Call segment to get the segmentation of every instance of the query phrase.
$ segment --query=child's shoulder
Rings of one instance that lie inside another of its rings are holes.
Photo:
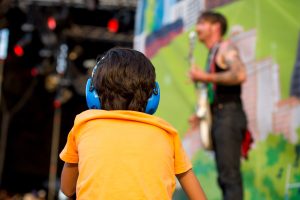
[[[74,125],[80,125],[80,124],[95,120],[108,119],[114,119],[118,120],[139,122],[149,124],[160,128],[171,134],[177,134],[177,130],[168,122],[164,119],[157,116],[153,115],[146,114],[141,112],[124,110],[117,110],[109,111],[103,110],[92,109],[84,111],[76,116],[75,120]]]

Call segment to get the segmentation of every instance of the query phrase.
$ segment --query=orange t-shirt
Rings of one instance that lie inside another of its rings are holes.
[[[95,200],[99,199],[104,200],[138,200],[142,199],[157,200],[171,199],[176,185],[175,178],[175,174],[179,174],[188,171],[192,166],[182,146],[176,130],[165,121],[157,117],[139,112],[131,111],[119,111],[87,110],[80,114],[76,117],[74,126],[68,135],[68,139],[66,145],[60,154],[60,158],[64,161],[70,163],[78,163],[79,174],[76,187],[76,194],[78,199]]]

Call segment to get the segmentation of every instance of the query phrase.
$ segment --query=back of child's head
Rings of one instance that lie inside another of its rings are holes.
[[[151,97],[153,90],[156,86],[155,79],[155,71],[154,67],[148,58],[140,52],[132,49],[124,48],[112,48],[102,56],[97,63],[92,80],[92,84],[94,85],[96,91],[99,96],[101,104],[101,109],[106,110],[130,110],[144,112],[146,108],[149,97]]]

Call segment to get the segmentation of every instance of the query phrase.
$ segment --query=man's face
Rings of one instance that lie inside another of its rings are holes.
[[[211,37],[211,36],[213,33],[214,27],[212,23],[208,21],[201,19],[196,25],[196,31],[198,35],[198,39],[202,42],[206,41],[207,38]]]

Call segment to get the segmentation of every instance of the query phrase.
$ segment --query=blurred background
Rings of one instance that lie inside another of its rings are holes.
[[[203,150],[198,133],[188,133],[188,116],[195,111],[196,99],[193,84],[187,84],[188,57],[189,45],[188,34],[193,30],[200,11],[211,9],[218,11],[226,16],[229,26],[226,36],[236,43],[247,69],[248,77],[247,81],[243,86],[243,99],[253,140],[248,160],[242,160],[242,167],[245,195],[245,200],[276,199],[300,199],[300,36],[300,1],[296,0],[110,0],[0,0],[0,120],[1,124],[0,151],[0,199],[67,199],[59,193],[59,180],[63,162],[57,158],[66,141],[68,133],[73,124],[75,115],[87,109],[85,101],[85,83],[95,64],[96,57],[111,48],[117,46],[134,48],[145,53],[154,64],[161,89],[161,102],[156,114],[170,122],[179,132],[185,149],[192,160],[195,172],[210,200],[221,200],[221,194],[216,181],[216,172],[213,152]],[[207,51],[202,44],[196,42],[195,55],[197,64],[204,67]],[[187,199],[179,186],[174,193],[174,200],[182,200]]]
[[[133,47],[134,24],[137,1],[133,0],[120,1],[116,0],[78,0],[74,1],[48,0],[24,0],[20,1],[10,0],[0,0],[0,36],[1,72],[0,76],[1,84],[1,112],[0,181],[2,192],[1,200],[6,192],[8,196],[16,196],[33,191],[37,195],[39,190],[48,191],[49,185],[55,182],[55,193],[57,193],[58,183],[63,163],[57,159],[57,155],[63,148],[68,133],[73,124],[75,115],[87,109],[85,101],[85,83],[92,67],[94,67],[96,57],[114,46]]]

